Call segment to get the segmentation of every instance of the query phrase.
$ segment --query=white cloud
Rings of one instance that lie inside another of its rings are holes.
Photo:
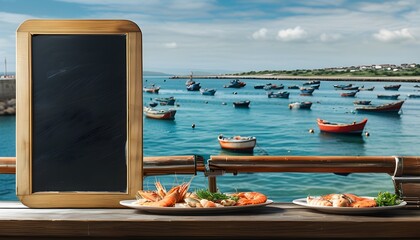
[[[297,41],[305,39],[307,36],[307,32],[299,26],[296,27],[292,29],[292,28],[281,30],[278,32],[277,39],[284,41]]]
[[[19,14],[7,12],[0,12],[0,22],[8,23],[13,24],[19,24],[28,19],[33,18],[35,18],[29,15]]]
[[[415,0],[402,0],[400,1],[390,1],[385,4],[382,2],[377,3],[375,2],[363,2],[359,4],[356,4],[360,11],[374,13],[374,12],[388,14],[402,11],[411,10],[416,5]]]
[[[252,34],[252,38],[257,40],[261,39],[265,39],[267,36],[267,34],[268,30],[266,28],[262,28]]]
[[[400,42],[409,40],[413,40],[415,39],[414,37],[407,28],[402,28],[404,29],[392,31],[386,29],[382,29],[377,33],[373,34],[374,38],[382,42]]]
[[[339,40],[343,37],[341,36],[343,35],[334,33],[332,34],[322,33],[320,36],[320,40],[323,42],[334,42]]]
[[[174,49],[172,48],[177,48],[177,43],[175,42],[169,42],[171,43],[166,43],[164,44],[165,48]]]

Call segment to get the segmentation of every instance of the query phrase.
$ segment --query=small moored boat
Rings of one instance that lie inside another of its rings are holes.
[[[195,82],[193,83],[192,83],[186,87],[188,91],[199,91],[201,87],[200,82]]]
[[[366,118],[359,122],[354,122],[349,124],[345,123],[339,123],[329,122],[318,118],[317,121],[320,131],[325,132],[331,133],[350,134],[361,134],[363,131],[368,119]]]
[[[290,93],[286,91],[280,91],[276,93],[270,91],[270,92],[267,93],[268,98],[289,98],[289,95]]]
[[[373,86],[369,88],[366,88],[362,87],[358,89],[361,91],[373,91],[375,87]]]
[[[155,98],[155,100],[157,103],[158,101],[160,105],[175,105],[176,98],[175,100],[175,98],[171,96],[171,97]]]
[[[314,85],[315,84],[316,85],[321,83],[320,80],[310,80],[312,81],[308,81],[304,83],[302,84],[304,85]]]
[[[315,89],[310,87],[302,87],[300,88],[301,94],[302,95],[312,95],[312,93],[313,93]]]
[[[343,85],[345,84],[340,84],[338,85],[334,85],[332,86],[336,89],[341,89],[351,87],[353,86],[353,84],[349,84]]]
[[[340,94],[342,98],[343,97],[355,97],[356,93],[359,91],[357,90],[355,91],[342,93]]]
[[[215,95],[216,91],[216,89],[210,88],[212,89],[206,88],[204,89],[200,89],[200,93],[203,95]]]
[[[266,90],[273,90],[273,89],[275,90],[284,89],[284,85],[282,84],[276,85],[278,84],[266,84],[263,88]]]
[[[308,101],[304,102],[297,102],[291,103],[287,106],[289,106],[289,109],[310,109],[312,105],[312,102]]]
[[[245,87],[246,85],[246,83],[242,81],[238,80],[240,79],[234,79],[236,80],[231,80],[229,85],[224,85],[224,88],[238,88]]]
[[[405,101],[396,101],[398,102],[394,102],[380,105],[374,105],[360,106],[355,108],[355,110],[363,112],[377,112],[382,113],[380,112],[387,113],[398,113],[400,110],[404,102]]]
[[[387,90],[398,90],[401,86],[401,84],[396,84],[398,85],[390,85],[384,86],[384,89]]]
[[[239,101],[233,102],[234,107],[244,108],[248,108],[250,103],[250,101],[248,100],[244,101]]]
[[[370,105],[371,103],[371,101],[367,100],[360,100],[352,102],[355,104],[353,105]]]
[[[234,151],[247,152],[253,152],[253,150],[256,145],[256,137],[252,136],[245,136],[247,137],[242,136],[224,137],[221,133],[218,137],[218,140],[221,147],[223,149]]]
[[[287,89],[300,89],[300,86],[298,85],[292,85],[287,87],[289,88]]]
[[[143,90],[145,92],[152,93],[154,93],[158,94],[160,89],[160,88],[161,87],[152,85],[150,86],[144,87]]]
[[[399,99],[397,98],[401,95],[397,94],[391,95],[378,94],[377,97],[377,98],[382,99],[387,99],[394,100]]]
[[[320,85],[321,84],[316,84],[314,85],[310,85],[310,87],[315,89],[319,89]]]
[[[146,117],[155,119],[168,120],[172,120],[175,118],[176,110],[174,109],[157,109],[145,106],[143,109],[143,111]]]
[[[420,98],[420,94],[408,94],[406,95],[410,98]]]
[[[347,86],[349,87],[344,87],[340,89],[343,90],[360,90],[358,89],[365,87],[363,86],[360,87],[356,86]]]

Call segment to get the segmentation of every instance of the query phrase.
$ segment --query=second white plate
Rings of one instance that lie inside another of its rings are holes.
[[[320,206],[315,206],[307,204],[306,198],[299,198],[301,199],[297,199],[293,200],[293,203],[302,206],[312,209],[314,209],[322,212],[338,214],[365,214],[381,212],[400,208],[404,207],[407,203],[404,201],[402,202],[398,205],[391,206],[371,207],[364,208],[342,207]]]

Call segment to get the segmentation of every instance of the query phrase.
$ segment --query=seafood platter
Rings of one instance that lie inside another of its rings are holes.
[[[321,196],[308,196],[304,198],[293,200],[295,204],[319,211],[328,213],[343,214],[365,214],[381,212],[404,207],[407,203],[404,201],[400,200],[396,194],[392,194],[388,192],[379,192],[377,197],[373,197],[359,196],[349,193],[344,193],[340,194],[334,193]]]
[[[271,200],[267,199],[266,195],[259,192],[240,192],[232,193],[210,192],[209,190],[201,189],[196,190],[193,192],[188,191],[189,189],[190,183],[184,183],[176,186],[167,191],[163,185],[159,182],[155,182],[156,190],[139,190],[136,195],[136,200],[126,200],[120,201],[120,204],[124,206],[149,212],[161,214],[174,214],[197,213],[230,212],[248,210],[265,206],[274,202]]]

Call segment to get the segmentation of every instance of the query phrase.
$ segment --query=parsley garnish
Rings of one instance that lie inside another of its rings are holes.
[[[379,192],[377,198],[376,196],[375,200],[378,206],[391,206],[400,204],[402,201],[397,194],[395,194],[388,192]]]

